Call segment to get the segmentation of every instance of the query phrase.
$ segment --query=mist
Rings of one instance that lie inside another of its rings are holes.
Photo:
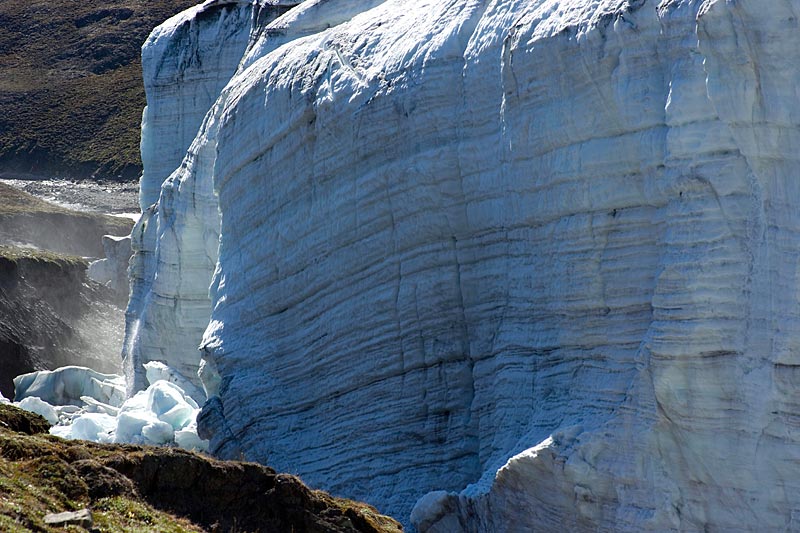
[[[131,220],[88,212],[73,211],[41,200],[0,182],[0,319],[0,392],[7,397],[14,397],[13,378],[17,375],[38,370],[49,370],[68,365],[86,366],[105,373],[122,373],[121,354],[124,332],[124,308],[127,302],[127,283],[100,283],[89,278],[89,263],[105,256],[102,235],[107,234],[125,235],[130,232]],[[113,270],[125,271],[127,256],[114,258],[123,264],[114,266]]]

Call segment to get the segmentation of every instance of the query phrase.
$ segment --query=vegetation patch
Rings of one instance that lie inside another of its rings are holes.
[[[15,263],[26,262],[34,262],[51,263],[60,267],[73,266],[87,266],[87,260],[81,257],[64,254],[60,254],[40,249],[5,245],[0,245],[0,261],[4,260]]]
[[[0,532],[86,531],[80,527],[54,528],[44,523],[47,514],[87,509],[91,510],[95,530],[103,532],[135,532],[152,531],[172,533],[215,531],[257,532],[300,531],[311,533],[347,532],[394,533],[402,531],[400,524],[366,504],[335,497],[307,487],[297,478],[254,463],[219,461],[203,455],[172,448],[98,444],[79,441],[66,441],[40,431],[47,424],[43,418],[8,405],[0,405]]]

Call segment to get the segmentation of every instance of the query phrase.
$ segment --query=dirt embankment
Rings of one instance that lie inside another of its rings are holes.
[[[253,463],[218,461],[202,455],[175,449],[121,445],[102,445],[79,441],[66,441],[46,434],[48,425],[42,417],[0,404],[0,530],[9,532],[64,531],[45,525],[45,514],[89,508],[96,532],[152,531],[171,532],[287,532],[328,533],[332,532],[395,533],[402,531],[400,524],[366,504],[339,498],[306,487],[299,479]]]

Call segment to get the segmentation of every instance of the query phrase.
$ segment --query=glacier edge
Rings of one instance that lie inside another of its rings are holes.
[[[143,203],[158,201],[140,225],[128,330],[129,373],[148,360],[163,360],[195,381],[201,358],[210,399],[198,423],[218,454],[271,462],[329,490],[375,503],[424,531],[616,530],[620,531],[793,529],[798,504],[795,424],[798,350],[797,261],[799,181],[793,179],[798,142],[798,1],[550,0],[415,2],[386,1],[369,3],[312,1],[279,11],[269,3],[221,2],[226,13],[206,28],[191,13],[155,32],[143,54],[189,46],[196,58],[221,57],[218,68],[200,68],[193,82],[184,65],[165,70],[168,82],[149,92],[142,150],[161,168],[142,180]],[[172,117],[192,117],[180,134],[157,130]],[[183,42],[181,23],[203,30]],[[206,96],[183,110],[176,98]],[[217,40],[221,27],[237,37]]]

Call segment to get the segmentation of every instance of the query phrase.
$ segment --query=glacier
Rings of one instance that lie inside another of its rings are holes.
[[[800,530],[800,423],[800,307],[798,301],[800,96],[800,0],[310,0],[299,2],[209,0],[157,27],[142,49],[148,105],[142,123],[141,219],[133,231],[132,296],[127,311],[125,358],[130,394],[146,387],[145,364],[161,361],[201,390],[198,432],[219,455],[266,462],[329,491],[370,502],[423,532]]]

